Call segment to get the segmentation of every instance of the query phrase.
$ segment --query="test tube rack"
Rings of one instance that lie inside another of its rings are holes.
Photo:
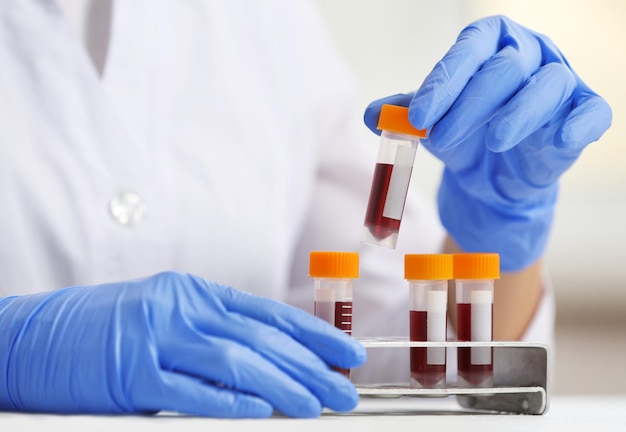
[[[473,411],[480,411],[496,413],[524,414],[539,415],[544,414],[548,408],[548,402],[550,374],[550,353],[547,346],[537,343],[496,341],[492,342],[418,342],[400,338],[357,338],[366,349],[425,347],[445,347],[452,350],[461,347],[493,347],[493,386],[472,388],[468,387],[457,387],[452,384],[443,388],[414,388],[408,385],[356,385],[357,391],[361,397],[379,397],[383,398],[398,397],[455,397],[462,408]]]

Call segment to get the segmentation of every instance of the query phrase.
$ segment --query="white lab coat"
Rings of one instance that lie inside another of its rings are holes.
[[[362,125],[362,114],[352,78],[331,43],[315,10],[306,2],[289,0],[272,2],[149,0],[119,1],[113,7],[109,46],[102,76],[97,73],[85,49],[58,6],[50,0],[4,0],[0,12],[0,222],[0,297],[134,278],[169,269],[190,272],[236,288],[290,302],[308,310],[312,310],[312,282],[308,276],[308,253],[312,250],[355,250],[361,253],[361,275],[355,283],[354,336],[396,336],[408,334],[407,286],[403,278],[403,253],[438,252],[444,234],[432,207],[419,204],[417,192],[410,195],[396,251],[359,244],[362,224],[376,153],[376,138]],[[403,380],[408,374],[407,356],[388,351],[371,352],[367,367],[355,372],[355,380]],[[111,215],[110,201],[129,191],[146,211],[136,224],[123,224]],[[538,334],[551,335],[549,312]]]

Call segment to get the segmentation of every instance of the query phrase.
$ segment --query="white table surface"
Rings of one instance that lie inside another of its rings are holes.
[[[436,399],[363,399],[355,411],[345,414],[326,412],[318,419],[293,419],[278,417],[259,420],[235,420],[213,419],[164,414],[153,416],[101,416],[0,413],[0,431],[61,431],[65,432],[82,431],[96,432],[101,431],[113,432],[136,431],[142,432],[163,431],[188,432],[201,431],[205,432],[226,431],[240,432],[251,431],[269,431],[322,432],[327,431],[348,432],[379,431],[383,432],[420,431],[454,432],[525,431],[535,432],[550,431],[591,431],[596,432],[615,431],[626,432],[626,393],[622,395],[584,396],[555,396],[550,399],[548,411],[543,415],[527,415],[468,413],[458,406],[454,398]]]

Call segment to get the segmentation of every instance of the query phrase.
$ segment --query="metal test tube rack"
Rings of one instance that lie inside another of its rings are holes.
[[[457,387],[453,385],[436,389],[413,388],[408,385],[392,385],[356,386],[359,395],[363,397],[440,397],[455,396],[460,406],[467,409],[498,413],[528,414],[537,415],[544,414],[548,408],[548,402],[550,375],[550,354],[547,346],[537,343],[496,341],[492,342],[420,342],[410,341],[404,338],[357,338],[366,349],[386,348],[431,347],[445,347],[450,350],[460,347],[493,347],[493,387]]]

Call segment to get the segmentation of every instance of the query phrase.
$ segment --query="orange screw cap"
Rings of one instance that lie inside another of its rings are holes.
[[[309,277],[346,278],[358,278],[359,274],[359,255],[355,252],[312,251],[310,254],[310,262]]]
[[[500,258],[498,253],[459,253],[453,255],[453,271],[455,279],[500,279]]]
[[[408,280],[448,280],[453,278],[453,259],[451,254],[407,254],[405,257],[405,269],[404,277]]]

